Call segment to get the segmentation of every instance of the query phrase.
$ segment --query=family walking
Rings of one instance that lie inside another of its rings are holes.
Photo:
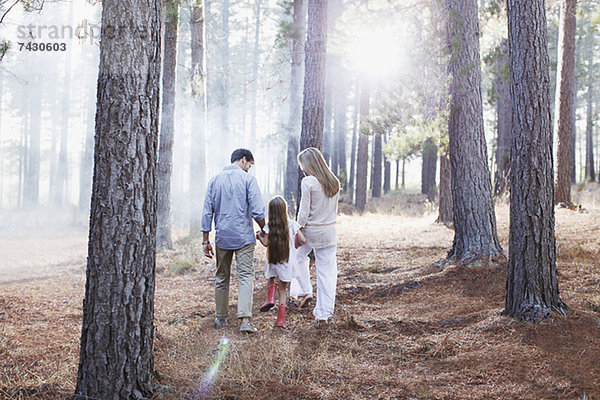
[[[313,298],[313,291],[309,270],[309,252],[314,251],[317,280],[316,302],[313,313],[317,327],[325,325],[334,312],[337,278],[337,234],[335,225],[340,186],[339,182],[327,165],[320,151],[315,148],[307,148],[298,155],[298,162],[305,175],[301,183],[301,196],[297,222],[289,218],[287,204],[282,196],[276,196],[268,203],[268,224],[265,220],[264,204],[256,178],[248,172],[254,163],[254,157],[248,149],[236,149],[231,156],[231,164],[210,180],[205,197],[202,220],[203,252],[209,259],[216,255],[215,297],[216,315],[214,326],[218,329],[227,325],[230,276],[232,260],[235,254],[239,287],[238,294],[237,317],[240,321],[240,331],[254,334],[258,330],[251,325],[254,276],[254,251],[257,238],[267,249],[267,262],[265,268],[265,276],[268,280],[266,301],[260,308],[261,312],[269,311],[278,302],[276,326],[284,326],[287,303],[287,292],[288,286],[291,296],[300,300],[300,308],[310,304]],[[215,248],[210,244],[209,235],[214,220],[215,230]],[[253,219],[261,229],[255,235],[253,227]]]

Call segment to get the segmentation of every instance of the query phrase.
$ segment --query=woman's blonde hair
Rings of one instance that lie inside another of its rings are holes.
[[[269,243],[267,249],[267,259],[270,264],[278,264],[289,261],[289,232],[287,210],[287,204],[283,197],[279,196],[276,196],[271,199],[268,205],[268,222],[269,234],[268,232]]]
[[[298,154],[297,159],[301,169],[311,175],[315,176],[321,185],[325,194],[329,197],[335,196],[340,191],[340,184],[337,178],[326,163],[322,153],[317,148],[309,147]]]

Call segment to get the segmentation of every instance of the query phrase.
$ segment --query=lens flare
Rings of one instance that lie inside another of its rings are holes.
[[[203,399],[207,397],[208,391],[213,383],[220,367],[225,358],[230,346],[230,339],[224,336],[219,342],[217,355],[215,360],[208,370],[199,384],[192,397],[192,399]]]

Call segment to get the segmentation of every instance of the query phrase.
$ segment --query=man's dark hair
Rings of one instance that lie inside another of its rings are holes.
[[[252,161],[253,163],[254,159],[253,155],[250,150],[242,148],[233,151],[231,155],[231,163],[233,163],[245,157],[247,161]]]

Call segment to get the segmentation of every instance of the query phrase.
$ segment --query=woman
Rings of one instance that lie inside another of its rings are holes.
[[[297,221],[307,242],[298,248],[298,275],[292,281],[290,288],[290,293],[293,297],[302,298],[301,307],[308,303],[312,298],[312,286],[310,282],[309,263],[308,254],[314,249],[317,280],[317,299],[313,314],[317,321],[317,325],[325,324],[333,314],[335,302],[337,278],[337,263],[336,256],[337,244],[336,219],[340,185],[338,180],[327,165],[321,153],[318,149],[311,147],[302,151],[297,157],[300,167],[306,175],[301,181],[301,197]]]

